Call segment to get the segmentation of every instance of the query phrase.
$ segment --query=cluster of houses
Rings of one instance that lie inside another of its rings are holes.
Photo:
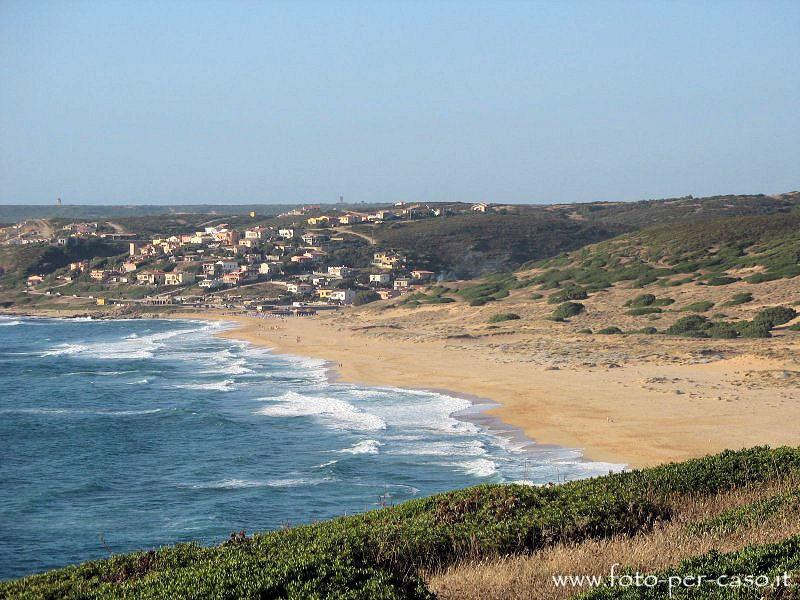
[[[436,273],[409,265],[405,254],[393,250],[375,251],[369,267],[338,264],[330,257],[332,252],[353,243],[355,239],[335,230],[336,225],[354,223],[372,216],[349,213],[336,218],[321,216],[307,218],[309,228],[254,226],[241,231],[223,224],[205,227],[200,231],[161,237],[145,241],[131,241],[124,261],[107,261],[104,267],[92,267],[89,261],[72,262],[58,277],[68,282],[81,279],[113,286],[119,284],[146,286],[150,295],[178,295],[182,297],[204,297],[246,285],[267,282],[285,289],[284,300],[301,305],[339,306],[354,304],[359,296],[370,299],[390,299],[436,279]],[[27,283],[31,286],[41,284],[42,277],[32,275]],[[380,210],[384,219],[389,216]]]

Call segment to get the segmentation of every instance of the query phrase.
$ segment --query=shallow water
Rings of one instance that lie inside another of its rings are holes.
[[[74,562],[120,552],[191,540],[217,544],[235,530],[263,530],[351,513],[449,489],[486,482],[531,481],[538,483],[604,474],[615,465],[586,462],[574,451],[519,443],[519,436],[468,417],[474,410],[468,400],[439,393],[330,383],[323,361],[277,355],[245,343],[213,336],[224,324],[193,321],[135,320],[101,321],[0,317],[0,578],[14,577]]]

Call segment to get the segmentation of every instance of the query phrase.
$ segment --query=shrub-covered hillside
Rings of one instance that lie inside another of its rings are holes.
[[[756,283],[800,275],[800,211],[763,216],[735,217],[692,223],[682,223],[657,226],[600,243],[563,256],[529,265],[544,270],[535,281],[554,288],[572,282],[594,290],[605,288],[618,281],[630,281],[638,287],[657,282],[665,285],[682,284],[693,280],[711,286],[727,285],[739,280]]]
[[[529,261],[548,258],[626,233],[666,223],[678,228],[695,226],[701,222],[721,218],[784,214],[796,209],[800,202],[800,194],[794,193],[777,196],[732,196],[657,200],[627,203],[596,203],[542,206],[509,205],[486,213],[467,213],[447,217],[407,222],[396,221],[375,225],[359,225],[355,229],[372,237],[382,246],[407,251],[417,261],[452,278],[470,278],[490,272],[512,270]]]
[[[71,262],[99,257],[105,257],[117,255],[126,251],[126,245],[122,243],[111,243],[99,240],[77,240],[67,246],[52,246],[45,244],[33,244],[21,246],[0,246],[0,283],[8,286],[20,284],[29,275],[44,275],[66,266]]]
[[[1,598],[338,598],[389,599],[434,597],[426,582],[436,579],[435,573],[456,565],[545,550],[563,544],[582,544],[601,539],[635,538],[673,521],[681,511],[681,502],[689,499],[711,503],[714,498],[739,491],[766,489],[776,485],[791,486],[800,471],[800,448],[761,448],[735,452],[729,451],[702,459],[552,486],[486,485],[419,499],[391,507],[311,525],[248,536],[240,532],[217,548],[186,544],[88,562],[0,584]],[[798,562],[798,546],[789,541],[777,551],[760,551],[758,568],[773,571],[786,561]],[[718,558],[708,569],[736,569],[737,561]],[[744,507],[745,517],[736,513],[713,515],[724,523],[748,518]],[[697,527],[716,527],[715,522],[703,520]],[[761,512],[757,519],[767,521],[770,515]],[[780,506],[785,512],[793,505],[788,501]]]

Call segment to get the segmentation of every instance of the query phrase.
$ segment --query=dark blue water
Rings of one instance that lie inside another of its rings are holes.
[[[217,544],[235,530],[263,530],[354,512],[444,490],[487,482],[525,480],[540,482],[606,473],[610,465],[582,462],[577,452],[511,444],[504,432],[490,431],[465,418],[470,402],[438,393],[329,383],[322,361],[279,356],[244,343],[214,337],[221,325],[189,321],[90,321],[0,317],[0,578],[14,577],[74,562],[120,552],[191,540]]]

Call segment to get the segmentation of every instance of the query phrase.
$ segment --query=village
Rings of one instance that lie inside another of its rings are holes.
[[[457,212],[487,212],[487,204],[463,205],[456,210],[451,207],[397,203],[391,208],[368,212],[323,209],[318,205],[297,208],[264,222],[253,211],[249,216],[259,224],[241,227],[220,222],[191,231],[145,237],[130,232],[106,231],[96,223],[77,223],[49,233],[51,238],[18,235],[15,239],[7,235],[2,244],[45,244],[67,246],[88,238],[97,238],[128,246],[125,254],[74,261],[48,274],[31,274],[25,281],[26,293],[35,295],[66,296],[87,300],[99,306],[121,305],[138,306],[175,305],[235,309],[274,315],[304,315],[401,296],[436,280],[437,273],[417,264],[404,252],[374,244],[368,235],[352,231],[351,226],[359,224],[378,224],[394,221],[444,217]],[[341,255],[356,252],[360,260],[347,262],[341,259]]]

